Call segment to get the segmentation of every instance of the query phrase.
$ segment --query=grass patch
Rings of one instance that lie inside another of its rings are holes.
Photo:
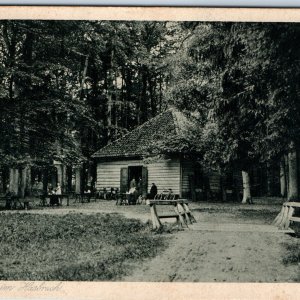
[[[237,217],[243,218],[251,220],[255,223],[258,221],[260,221],[265,224],[271,224],[279,213],[263,209],[259,210],[253,210],[247,209],[249,210],[238,210],[237,213]]]
[[[164,237],[155,235],[148,225],[134,219],[128,219],[116,214],[100,214],[86,215],[73,213],[64,215],[14,214],[1,214],[0,221],[1,230],[0,243],[0,280],[75,280],[79,281],[104,280],[118,280],[130,270],[132,263],[147,258],[155,256],[166,244]]]
[[[287,265],[288,264],[296,264],[300,263],[300,242],[299,242],[296,244],[286,245],[286,249],[287,251],[283,259],[283,263]]]
[[[238,219],[243,219],[246,221],[250,221],[254,223],[267,224],[271,224],[274,220],[278,214],[278,213],[279,212],[266,209],[258,208],[252,209],[247,206],[245,208],[241,208],[236,206],[229,207],[231,206],[219,207],[215,206],[217,207],[208,207],[204,208],[194,209],[194,211],[202,212],[210,214],[219,214],[221,218],[222,213],[223,214],[231,214],[232,216],[232,220]]]
[[[300,225],[298,224],[292,224],[291,227],[295,232],[294,237],[292,240],[287,243],[284,243],[283,245],[285,249],[284,253],[285,253],[282,259],[283,264],[288,265],[294,265],[299,266],[300,264],[300,239],[299,241],[300,235]],[[298,266],[298,270],[299,271],[294,274],[293,279],[296,282],[300,282],[300,271]]]

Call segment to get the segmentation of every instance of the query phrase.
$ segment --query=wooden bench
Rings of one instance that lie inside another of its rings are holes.
[[[150,207],[150,212],[153,228],[154,229],[159,229],[162,225],[161,221],[159,220],[166,218],[176,218],[176,222],[181,229],[184,226],[188,227],[189,224],[191,224],[196,221],[190,210],[189,211],[188,203],[187,199],[177,199],[175,200],[147,200],[147,203]],[[157,213],[157,205],[170,205],[174,207],[174,213],[170,213],[160,214]]]
[[[283,204],[282,209],[273,222],[273,225],[277,226],[280,230],[287,229],[288,229],[292,221],[293,222],[300,222],[300,217],[298,217],[294,216],[295,210],[296,208],[300,208],[300,202],[286,202],[284,203]]]

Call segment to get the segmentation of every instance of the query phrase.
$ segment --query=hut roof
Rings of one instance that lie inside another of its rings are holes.
[[[95,158],[107,158],[138,157],[143,156],[148,145],[155,143],[160,137],[167,136],[183,136],[185,133],[190,122],[183,113],[180,112],[173,108],[171,108],[144,123],[119,139],[116,140],[97,151],[93,156]]]

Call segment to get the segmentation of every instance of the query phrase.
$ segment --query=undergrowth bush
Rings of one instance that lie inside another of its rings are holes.
[[[7,280],[116,280],[127,274],[133,262],[152,257],[166,245],[165,237],[155,235],[148,224],[144,224],[138,220],[126,218],[116,214],[98,214],[88,215],[78,214],[54,215],[20,214],[1,214],[0,223],[1,228],[0,243],[0,280]]]

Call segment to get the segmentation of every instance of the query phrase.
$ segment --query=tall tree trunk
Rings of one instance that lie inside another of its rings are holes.
[[[87,71],[88,67],[89,55],[86,55],[85,57],[85,61],[82,73],[82,76],[80,85],[80,89],[79,93],[81,98],[83,98],[83,91],[86,78]]]
[[[81,167],[79,166],[78,165],[75,169],[75,193],[77,194],[81,194],[82,189],[81,174]]]
[[[64,169],[62,164],[56,164],[55,166],[57,170],[57,185],[58,183],[61,187],[62,191],[64,190],[64,172],[63,168]]]
[[[49,177],[48,173],[49,173],[47,168],[45,168],[45,170],[44,168],[42,172],[43,174],[42,178],[43,184],[43,189],[44,193],[47,193],[48,185],[48,179],[49,181],[48,175]]]
[[[288,200],[290,201],[297,200],[298,196],[298,186],[297,161],[297,157],[296,148],[294,142],[292,142],[291,145],[290,151],[288,155]]]
[[[272,196],[272,180],[273,180],[272,176],[273,176],[270,164],[268,162],[266,165],[266,175],[267,193],[266,193],[268,197]]]
[[[66,188],[68,192],[71,192],[72,190],[72,178],[73,172],[71,171],[73,171],[71,166],[67,166],[66,171],[67,182],[67,186]]]
[[[223,171],[221,169],[220,172],[220,186],[221,194],[221,198],[223,202],[226,202],[227,198],[226,189],[226,177]]]
[[[249,172],[245,170],[242,171],[243,187],[243,196],[242,203],[244,204],[248,203],[252,203],[251,192],[250,187],[250,181]]]
[[[31,171],[29,166],[26,166],[22,168],[20,174],[21,175],[20,182],[20,197],[24,198],[24,197],[29,195],[30,194],[31,186],[30,181],[31,176],[30,171]]]
[[[18,168],[10,168],[9,175],[9,190],[13,195],[18,196],[19,194],[19,172]]]
[[[110,141],[112,137],[111,138],[112,126],[112,108],[113,104],[112,97],[113,92],[112,89],[112,81],[110,77],[112,75],[109,73],[113,71],[111,70],[110,69],[108,76],[109,80],[108,81],[108,88],[107,99],[108,97],[107,106],[107,134],[108,142]]]
[[[286,170],[285,157],[283,157],[280,161],[280,191],[281,197],[286,197],[287,193],[287,186]]]

